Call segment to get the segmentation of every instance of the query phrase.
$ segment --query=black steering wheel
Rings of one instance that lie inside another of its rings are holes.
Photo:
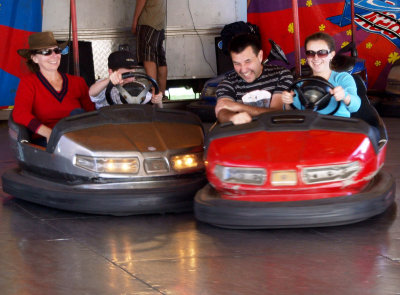
[[[142,78],[148,80],[151,84],[148,85],[139,81],[135,81],[130,83],[125,84],[124,86],[119,85],[112,85],[111,80],[107,86],[105,94],[108,104],[111,105],[115,104],[111,97],[111,89],[115,86],[120,94],[122,104],[140,104],[150,90],[152,85],[155,90],[155,94],[159,94],[159,87],[157,83],[154,79],[147,75],[143,73],[137,72],[127,72],[121,75],[123,79],[134,77],[135,78]]]
[[[279,60],[285,62],[286,64],[290,64],[289,63],[284,52],[278,44],[273,41],[274,40],[269,39],[269,42],[271,46],[271,48],[270,52],[268,56],[263,62],[264,65],[274,60]]]
[[[270,55],[268,58],[269,60],[273,59],[270,57],[274,57],[274,59],[283,61],[287,64],[289,64],[289,63],[284,52],[280,46],[272,40],[270,39],[268,40],[271,46]]]
[[[296,91],[299,98],[300,102],[306,109],[310,109],[314,111],[318,111],[323,109],[327,107],[331,100],[332,95],[330,94],[330,90],[334,88],[334,86],[322,77],[310,77],[298,79],[290,86],[289,91],[294,90]],[[334,100],[336,104],[334,110],[327,115],[332,115],[336,113],[340,106],[340,102]],[[295,105],[291,104],[292,108],[297,109]]]

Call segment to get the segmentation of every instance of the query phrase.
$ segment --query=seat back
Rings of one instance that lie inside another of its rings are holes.
[[[17,134],[17,141],[20,142],[30,142],[31,140],[32,132],[26,127],[22,125],[15,122],[13,118],[13,112],[11,112],[11,113],[8,120],[8,125],[10,129],[14,130]]]
[[[370,125],[375,128],[379,131],[379,136],[378,141],[387,141],[387,134],[385,126],[383,121],[376,110],[371,104],[367,96],[367,89],[365,83],[360,75],[354,74],[356,75],[352,75],[355,81],[357,88],[357,92],[361,100],[361,104],[358,111],[351,114],[351,117],[361,119],[368,123]]]

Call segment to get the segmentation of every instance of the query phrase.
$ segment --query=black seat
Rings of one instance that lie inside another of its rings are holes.
[[[357,88],[357,92],[361,100],[361,105],[358,111],[351,114],[351,117],[354,118],[362,119],[374,128],[377,132],[378,142],[387,141],[387,134],[385,126],[383,121],[376,110],[371,104],[367,96],[367,89],[365,83],[360,75],[354,74],[356,75],[352,75],[355,81]]]
[[[11,112],[11,113],[8,120],[8,125],[10,129],[14,130],[17,134],[17,141],[20,142],[30,142],[31,140],[32,132],[26,127],[22,125],[15,122],[13,118],[13,112]]]

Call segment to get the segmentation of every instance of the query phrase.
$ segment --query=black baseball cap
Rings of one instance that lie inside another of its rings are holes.
[[[137,61],[131,52],[124,50],[122,51],[116,51],[110,54],[108,58],[108,68],[115,70],[122,68],[131,69],[138,67]]]

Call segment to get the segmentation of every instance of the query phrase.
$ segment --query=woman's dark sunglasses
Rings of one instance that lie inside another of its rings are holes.
[[[329,51],[325,49],[321,49],[323,50],[319,50],[316,52],[312,50],[307,50],[306,52],[306,56],[309,58],[313,58],[316,54],[319,58],[323,58],[327,57],[330,52],[331,51]]]
[[[45,49],[39,50],[35,50],[35,54],[39,54],[47,56],[51,55],[53,51],[56,54],[61,54],[62,50],[63,49],[56,47],[58,48],[50,49]]]

